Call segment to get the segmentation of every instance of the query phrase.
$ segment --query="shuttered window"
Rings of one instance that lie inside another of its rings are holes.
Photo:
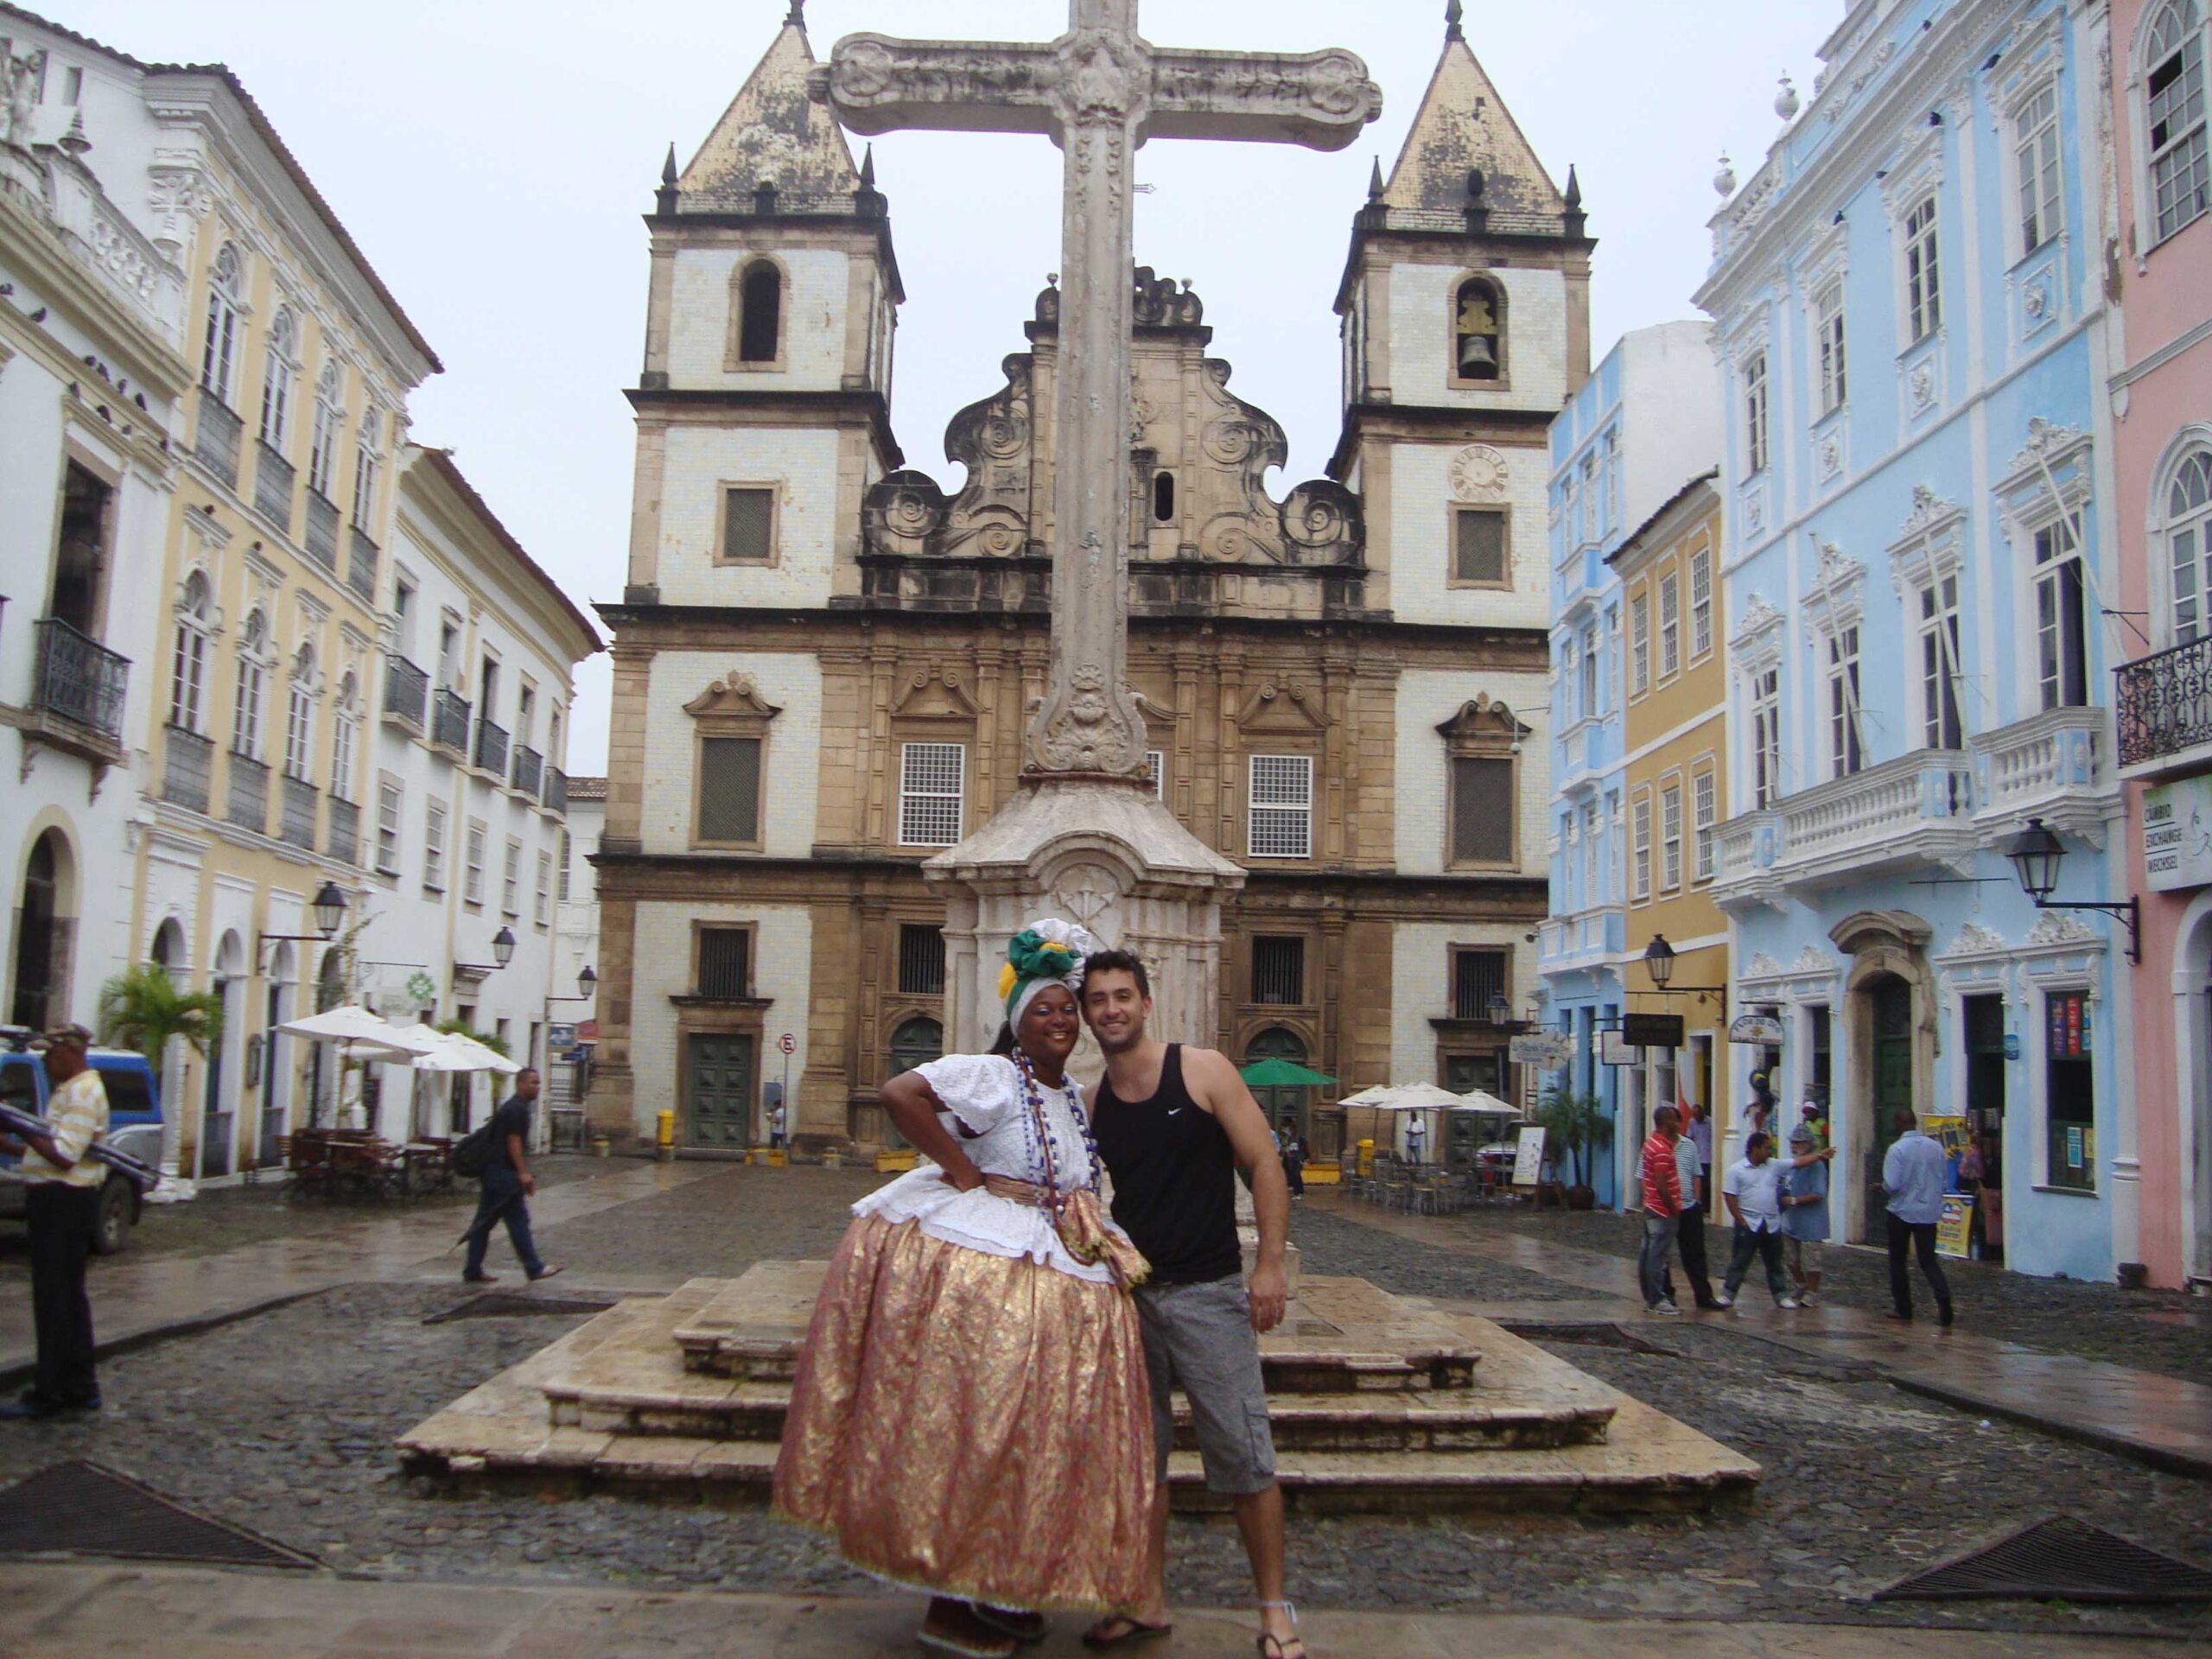
[[[1459,509],[1455,514],[1454,576],[1459,582],[1503,584],[1506,580],[1506,513],[1490,509]]]
[[[1452,760],[1452,861],[1509,863],[1513,860],[1515,813],[1514,764],[1510,759],[1459,756]]]
[[[752,844],[759,840],[761,740],[755,738],[703,737],[700,744],[697,840],[703,843]]]
[[[767,488],[736,487],[724,491],[724,531],[722,557],[725,562],[766,563],[772,558],[772,541],[774,493]]]

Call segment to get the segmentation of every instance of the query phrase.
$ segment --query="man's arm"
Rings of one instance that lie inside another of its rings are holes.
[[[534,1195],[535,1187],[534,1177],[527,1168],[524,1146],[524,1137],[518,1132],[510,1130],[505,1138],[507,1154],[511,1166],[514,1171],[525,1194]]]
[[[1248,1288],[1252,1327],[1260,1333],[1273,1329],[1282,1319],[1288,1300],[1285,1262],[1289,1204],[1288,1186],[1267,1119],[1229,1060],[1218,1052],[1184,1047],[1184,1074],[1195,1102],[1216,1118],[1228,1136],[1238,1166],[1249,1171],[1258,1238],[1257,1261]]]

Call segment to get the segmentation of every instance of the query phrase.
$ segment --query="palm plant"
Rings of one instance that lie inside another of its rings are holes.
[[[1587,1160],[1590,1154],[1611,1139],[1611,1121],[1597,1094],[1580,1092],[1564,1082],[1547,1088],[1540,1100],[1535,1121],[1546,1130],[1547,1148],[1555,1168],[1567,1168],[1571,1173],[1571,1185],[1587,1186]]]
[[[169,1040],[178,1039],[205,1058],[220,1037],[224,1014],[223,999],[213,991],[195,992],[182,988],[159,964],[146,963],[131,966],[103,987],[99,1005],[105,1041],[140,1052],[158,1071]]]
[[[473,1029],[467,1021],[457,1017],[441,1021],[435,1027],[439,1032],[467,1038],[505,1058],[512,1058],[506,1039],[496,1033],[486,1033]]]

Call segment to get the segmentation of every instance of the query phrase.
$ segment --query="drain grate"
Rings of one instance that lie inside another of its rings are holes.
[[[2212,1573],[2183,1560],[2155,1552],[2073,1516],[2055,1516],[1875,1592],[1873,1600],[2003,1599],[2120,1603],[2147,1603],[2212,1600]]]
[[[423,1321],[429,1325],[467,1319],[573,1316],[602,1312],[614,1305],[609,1300],[542,1297],[518,1294],[494,1292],[474,1296]]]
[[[1677,1351],[1650,1342],[1611,1323],[1572,1323],[1503,1322],[1501,1327],[1512,1335],[1534,1342],[1594,1346],[1677,1358],[1682,1357]]]
[[[54,1553],[241,1566],[316,1568],[321,1562],[232,1525],[191,1512],[118,1472],[86,1460],[70,1460],[50,1465],[0,1492],[0,1556]]]

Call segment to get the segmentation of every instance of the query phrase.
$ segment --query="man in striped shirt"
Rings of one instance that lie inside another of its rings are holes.
[[[92,1034],[80,1025],[62,1025],[46,1033],[45,1067],[51,1089],[47,1111],[48,1134],[22,1136],[0,1135],[0,1153],[21,1158],[30,1254],[36,1351],[35,1381],[17,1402],[0,1406],[0,1420],[36,1419],[100,1408],[91,1315],[85,1287],[86,1270],[95,1230],[105,1171],[86,1154],[92,1143],[108,1131],[109,1108],[103,1081],[87,1058]]]
[[[1645,1230],[1638,1262],[1641,1287],[1649,1313],[1663,1316],[1677,1313],[1675,1305],[1666,1299],[1669,1264],[1675,1248],[1683,1204],[1675,1146],[1680,1133],[1679,1113],[1675,1105],[1661,1105],[1653,1114],[1654,1129],[1642,1150],[1640,1183]]]

